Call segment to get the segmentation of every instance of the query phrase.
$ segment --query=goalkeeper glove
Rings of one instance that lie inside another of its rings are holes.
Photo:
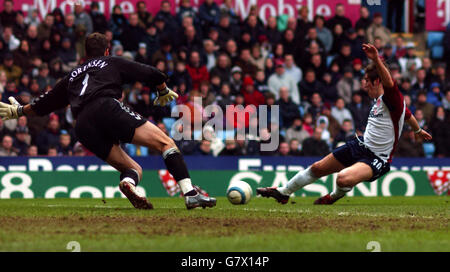
[[[18,119],[19,117],[24,115],[23,112],[23,106],[21,106],[17,100],[13,97],[9,97],[9,100],[11,104],[7,104],[2,102],[0,102],[0,117],[4,120],[14,119]]]
[[[178,98],[178,95],[173,91],[166,86],[163,90],[158,90],[156,99],[154,101],[154,105],[157,105],[164,106],[174,99]]]

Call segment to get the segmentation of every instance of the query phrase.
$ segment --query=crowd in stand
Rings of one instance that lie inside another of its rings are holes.
[[[176,143],[185,155],[240,155],[323,156],[356,134],[363,134],[372,102],[361,88],[364,67],[368,62],[362,50],[362,43],[369,42],[376,46],[390,69],[409,107],[422,127],[433,134],[434,157],[450,157],[450,87],[445,64],[416,56],[414,43],[406,43],[400,34],[393,39],[390,30],[384,26],[382,14],[371,14],[365,6],[360,8],[360,17],[355,24],[345,15],[345,6],[338,4],[335,8],[335,15],[327,20],[318,14],[311,22],[307,7],[300,8],[296,17],[282,16],[260,19],[257,6],[252,6],[246,18],[239,18],[229,0],[219,1],[207,0],[197,9],[192,8],[190,0],[182,0],[174,15],[170,1],[162,1],[157,14],[149,14],[145,1],[137,2],[136,12],[125,16],[119,6],[113,7],[110,19],[100,12],[98,3],[94,1],[88,6],[75,5],[73,13],[64,14],[58,7],[41,19],[36,11],[31,11],[25,16],[22,11],[13,9],[13,0],[5,0],[0,16],[0,100],[6,103],[9,96],[14,96],[23,104],[29,103],[45,91],[51,90],[54,84],[85,58],[84,43],[86,35],[95,32],[103,32],[110,41],[110,54],[155,66],[169,76],[168,84],[180,97],[167,107],[153,106],[154,90],[141,81],[124,87],[123,100],[134,110],[169,134],[181,127],[166,127],[166,118],[170,118],[172,107],[181,104],[186,105],[192,113],[199,112],[204,124],[208,120],[202,112],[207,105],[216,105],[224,110],[230,105],[238,112],[247,110],[247,118],[238,118],[233,114],[224,114],[223,123],[247,133],[245,140],[224,139],[214,134],[211,127],[205,126],[202,133],[211,136],[193,140],[180,140]],[[0,156],[83,156],[91,154],[76,139],[72,126],[73,119],[69,107],[43,117],[21,117],[17,120],[0,121]],[[405,127],[398,145],[396,156],[421,157],[425,155],[422,143],[416,141],[411,128]],[[250,128],[258,125],[258,114],[252,110],[252,105],[280,105],[279,123],[272,120],[255,135]],[[261,151],[261,144],[269,142],[272,133],[279,133],[280,143],[277,151]],[[123,147],[132,156],[145,156],[153,152],[144,147],[128,144]],[[192,135],[196,132],[184,129],[181,133]]]

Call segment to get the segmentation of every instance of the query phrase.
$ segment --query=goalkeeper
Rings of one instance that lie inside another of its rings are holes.
[[[179,96],[166,86],[167,76],[154,67],[127,60],[123,58],[109,56],[109,45],[105,35],[98,33],[92,33],[87,37],[85,45],[87,60],[58,82],[52,90],[42,95],[30,104],[21,106],[13,97],[8,98],[12,105],[0,103],[0,117],[5,120],[19,118],[20,116],[45,115],[70,104],[75,121],[75,133],[80,142],[97,156],[115,168],[121,173],[119,187],[122,193],[129,199],[133,206],[139,209],[153,209],[152,205],[145,197],[138,194],[136,187],[142,178],[142,167],[124,152],[119,143],[124,142],[148,147],[161,153],[163,157],[167,168],[179,185],[185,197],[185,204],[188,209],[199,207],[213,207],[216,203],[215,199],[201,195],[193,188],[187,168],[182,155],[171,138],[154,125],[146,120],[119,101],[122,96],[121,86],[126,83],[141,81],[156,86],[157,94],[154,104],[163,106]]]

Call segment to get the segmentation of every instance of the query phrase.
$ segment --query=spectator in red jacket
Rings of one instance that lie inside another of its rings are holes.
[[[244,97],[244,101],[245,105],[253,105],[257,107],[260,105],[265,104],[265,98],[263,94],[257,90],[255,88],[253,79],[249,76],[245,76],[243,82],[242,93]]]
[[[188,72],[192,79],[193,89],[198,89],[200,84],[200,82],[209,80],[209,74],[207,69],[205,65],[201,63],[200,59],[200,55],[198,51],[192,51],[190,55],[190,62],[187,66],[186,68]]]

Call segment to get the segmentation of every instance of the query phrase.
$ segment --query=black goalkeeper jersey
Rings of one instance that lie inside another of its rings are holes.
[[[32,102],[31,106],[34,112],[39,115],[45,115],[70,104],[74,118],[76,118],[86,104],[100,97],[109,97],[119,99],[122,97],[122,85],[128,83],[133,83],[137,81],[155,86],[163,84],[168,79],[166,75],[154,67],[125,59],[120,57],[103,56],[103,57],[92,58],[75,68],[67,75],[55,85],[53,89],[40,96]]]

